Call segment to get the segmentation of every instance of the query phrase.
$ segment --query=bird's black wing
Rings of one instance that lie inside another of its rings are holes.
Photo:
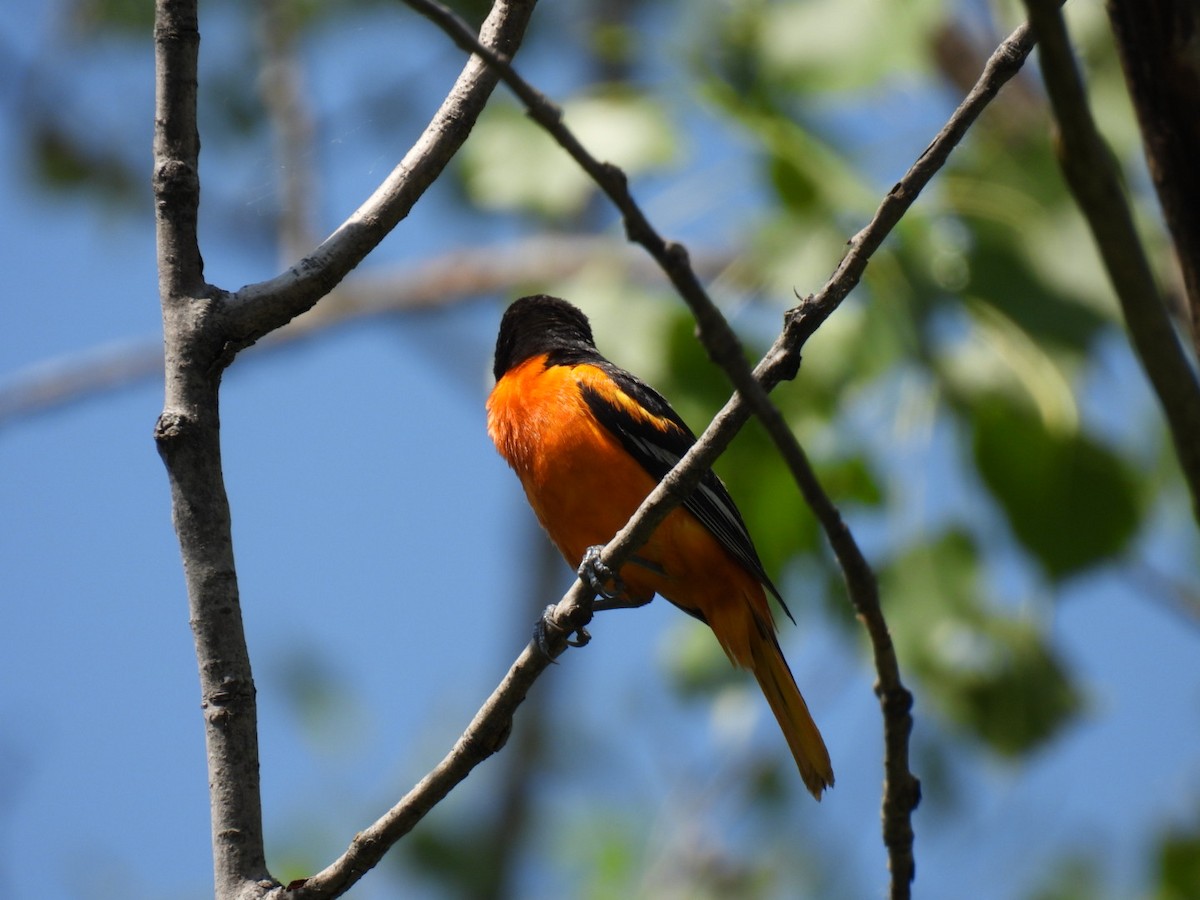
[[[618,439],[623,447],[657,481],[661,481],[695,443],[696,437],[663,396],[637,377],[600,357],[587,362],[602,369],[620,391],[636,403],[648,415],[644,418],[636,416],[588,383],[581,383],[581,390],[589,408],[598,421]],[[790,618],[790,613],[762,565],[741,515],[721,480],[709,469],[683,504],[720,542],[730,553],[774,595]]]

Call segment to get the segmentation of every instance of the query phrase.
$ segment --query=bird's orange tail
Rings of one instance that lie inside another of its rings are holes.
[[[794,757],[805,785],[816,799],[820,801],[823,790],[834,785],[834,776],[827,748],[800,692],[774,635],[751,632],[750,644],[752,663],[751,668],[776,718]]]

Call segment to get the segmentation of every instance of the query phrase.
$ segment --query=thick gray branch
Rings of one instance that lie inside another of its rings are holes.
[[[200,676],[209,772],[216,895],[223,900],[259,896],[276,887],[267,873],[263,847],[255,691],[243,628],[231,537],[230,510],[222,475],[218,401],[221,372],[238,351],[308,308],[373,248],[418,198],[460,146],[496,81],[479,62],[469,63],[452,92],[416,146],[371,199],[311,257],[277,280],[230,295],[205,284],[196,230],[199,195],[196,102],[199,33],[195,0],[156,0],[156,110],[154,148],[154,184],[164,341],[165,403],[154,434],[170,480],[174,522],[181,549]],[[484,26],[484,40],[510,52],[519,43],[534,3],[498,1]],[[346,885],[359,877],[349,872]]]
[[[157,0],[155,25],[156,99],[153,178],[166,369],[164,410],[155,428],[155,439],[169,476],[175,529],[180,543],[199,670],[207,752],[216,894],[223,899],[237,896],[247,884],[266,878],[260,807],[255,691],[242,627],[230,531],[230,516],[221,470],[217,395],[221,370],[212,364],[220,352],[219,295],[204,284],[196,227],[199,197],[196,97],[199,35],[195,0]]]

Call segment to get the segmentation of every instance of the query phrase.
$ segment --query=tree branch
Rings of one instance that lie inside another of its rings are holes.
[[[199,203],[199,181],[198,168],[199,138],[196,115],[199,32],[195,0],[157,0],[155,24],[156,96],[153,153],[154,162],[153,185],[155,201],[159,277],[164,296],[174,297],[199,290],[203,284],[203,266],[197,238],[197,218]]]
[[[304,312],[336,286],[404,218],[464,142],[496,84],[496,73],[479,59],[469,59],[447,97],[418,140],[374,193],[344,222],[311,253],[282,274],[270,280],[245,286],[228,299],[227,312],[232,353],[250,344]],[[480,31],[480,43],[496,52],[511,54],[517,50],[537,0],[496,0]]]
[[[843,570],[850,599],[870,638],[878,679],[875,689],[884,716],[885,778],[882,812],[884,842],[888,850],[892,900],[908,899],[915,874],[911,817],[920,800],[920,782],[911,772],[909,761],[912,696],[902,683],[894,647],[882,611],[875,576],[832,502],[825,495],[805,461],[788,460],[807,501],[821,523]],[[788,312],[786,327],[755,372],[767,388],[795,369],[804,343],[859,283],[871,256],[905,214],[1000,88],[1018,72],[1034,45],[1029,27],[1023,25],[1011,34],[989,58],[977,82],[929,146],[884,199],[872,219],[850,242],[850,249],[822,290]]]
[[[1141,130],[1148,167],[1173,240],[1183,276],[1194,353],[1200,357],[1200,168],[1195,164],[1200,155],[1200,76],[1194,43],[1200,30],[1200,11],[1191,0],[1109,0],[1106,4],[1122,66]]]
[[[419,141],[373,197],[311,257],[280,279],[230,295],[205,283],[196,230],[199,194],[196,100],[199,33],[196,0],[157,0],[155,25],[156,95],[153,178],[165,351],[165,401],[154,435],[170,481],[174,522],[183,557],[205,717],[213,834],[215,891],[222,900],[261,896],[275,885],[267,872],[263,844],[255,691],[242,622],[230,526],[230,511],[222,475],[218,404],[221,373],[238,351],[309,307],[365,255],[409,209],[463,141],[497,80],[480,62],[468,62],[455,87]],[[533,8],[533,0],[497,0],[484,25],[485,41],[510,52],[518,44]],[[346,886],[358,877],[350,872]]]
[[[391,843],[404,833],[477,764],[501,746],[511,724],[512,713],[528,691],[529,686],[549,662],[531,643],[444,761],[389,813],[357,839],[339,861],[288,893],[295,896],[315,897],[334,896],[342,892],[382,856]],[[724,449],[751,412],[751,402],[737,393],[712,422],[693,448],[647,499],[638,512],[605,549],[604,562],[618,568],[649,535],[667,513],[694,489],[702,474]],[[805,303],[789,314],[784,332],[771,352],[760,363],[755,373],[769,389],[785,377],[794,377],[799,358],[799,347],[818,325],[812,316],[826,317],[848,292],[858,278],[875,246],[866,238],[881,217],[878,213],[875,221],[856,238],[848,258],[857,254],[862,263],[857,271],[843,263],[817,299]],[[552,657],[565,650],[567,635],[577,632],[590,621],[592,599],[582,584],[577,581],[560,603],[546,615]],[[680,247],[663,241],[651,230],[635,239],[658,247],[658,253],[650,247],[652,255],[669,265],[680,267],[671,280],[686,282],[680,293],[690,294],[686,284],[689,279],[699,285]],[[831,533],[830,538],[841,561],[846,545],[858,550],[843,523],[839,534]],[[795,453],[788,459],[794,471],[809,471],[801,450],[789,436],[785,444],[794,445]],[[886,721],[909,716],[907,706],[898,712],[881,692]],[[263,287],[253,285],[266,293],[245,289],[241,301],[246,302],[268,293]],[[880,655],[880,639],[868,620],[868,631],[876,648],[877,666]],[[163,447],[171,446],[169,427],[160,420]],[[215,413],[215,385],[217,369],[209,371],[213,409]],[[632,235],[639,234],[635,215],[632,226],[627,213],[627,226]],[[828,525],[829,515],[817,514],[829,532],[838,532]],[[848,582],[862,579],[844,565]],[[759,395],[757,383],[748,390],[752,398]],[[891,739],[887,741],[889,761],[894,754]],[[905,730],[902,743],[906,764],[907,734]],[[293,275],[302,276],[294,269],[285,279],[294,284]],[[885,624],[881,633],[890,651]],[[879,241],[890,227],[892,223],[883,225]],[[893,864],[893,894],[898,873]],[[820,297],[825,297],[832,306],[821,306]],[[885,673],[880,669],[880,684],[885,684]],[[874,614],[879,615],[877,596],[874,602]],[[917,798],[913,796],[908,807],[909,813]],[[902,892],[907,893],[908,885],[905,881]],[[621,183],[625,177],[617,171]],[[868,579],[874,583],[867,567]],[[890,653],[894,668],[894,651]],[[266,315],[261,309],[255,315]],[[909,846],[911,859],[911,828]],[[829,504],[835,516],[837,511]]]
[[[477,765],[502,748],[511,731],[513,715],[536,679],[552,661],[531,641],[444,759],[386,814],[356,836],[345,853],[322,871],[306,879],[296,882],[272,896],[292,900],[321,900],[340,896],[371,868]],[[559,638],[554,645],[554,656],[559,655],[566,648],[565,639]]]
[[[807,339],[841,303],[860,280],[870,258],[908,210],[931,179],[944,165],[969,128],[1005,84],[1019,71],[1035,44],[1029,25],[1022,25],[1006,38],[991,55],[974,86],[930,144],[883,200],[872,219],[849,243],[850,248],[833,275],[818,293],[804,300],[789,313],[783,340],[775,343],[782,353],[785,345],[799,350]]]
[[[1193,502],[1193,515],[1200,523],[1200,383],[1180,344],[1136,230],[1123,190],[1117,164],[1091,118],[1084,87],[1070,48],[1067,32],[1058,4],[1052,0],[1025,0],[1040,46],[1039,56],[1044,80],[1059,128],[1058,157],[1066,180],[1090,228],[1120,304],[1133,347],[1161,404]]]
[[[666,515],[697,483],[753,411],[763,422],[826,533],[843,570],[852,602],[870,636],[879,680],[877,686],[885,722],[884,840],[889,852],[893,897],[909,897],[914,871],[911,814],[920,799],[919,783],[908,767],[908,738],[911,731],[911,695],[901,683],[895,652],[880,606],[875,576],[832,501],[824,491],[784,418],[766,395],[781,379],[795,377],[803,343],[858,283],[871,255],[913,202],[1000,87],[1018,71],[1033,45],[1027,28],[1019,29],[994,52],[976,85],[927,150],[889,194],[870,224],[851,241],[851,249],[821,293],[789,313],[786,329],[752,374],[745,362],[739,342],[691,269],[684,247],[662,240],[632,198],[623,171],[593,158],[563,123],[560,111],[513,70],[506,60],[479,48],[464,24],[449,10],[430,0],[405,0],[441,26],[462,49],[485,56],[527,108],[531,117],[545,128],[609,196],[625,217],[627,235],[655,257],[697,317],[701,336],[712,358],[725,370],[739,391],[704,433],[712,439],[702,448],[699,442],[607,546],[602,559],[616,569]],[[567,615],[561,627],[570,629],[576,620]]]
[[[249,884],[267,878],[261,824],[255,694],[241,618],[230,531],[230,514],[221,471],[218,408],[219,369],[210,364],[220,349],[219,330],[213,327],[219,294],[205,285],[196,231],[199,194],[196,101],[199,34],[195,0],[157,0],[155,21],[156,93],[153,182],[155,201],[160,289],[163,314],[166,369],[164,409],[156,424],[155,439],[170,480],[174,526],[180,543],[199,671],[209,775],[215,888],[217,897],[234,898]]]

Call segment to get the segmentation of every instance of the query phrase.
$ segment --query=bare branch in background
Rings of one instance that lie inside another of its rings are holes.
[[[480,60],[470,59],[432,120],[398,165],[368,199],[311,253],[274,279],[244,287],[228,297],[224,307],[230,356],[305,312],[343,280],[396,225],[437,178],[465,140],[497,82],[496,74]],[[496,52],[507,54],[515,52],[535,4],[534,0],[496,0],[480,31],[480,40]]]
[[[259,0],[258,35],[262,58],[259,81],[259,91],[271,125],[277,163],[280,210],[278,228],[281,262],[286,265],[302,257],[316,242],[317,181],[313,169],[315,159],[313,118],[308,107],[300,64],[297,58],[297,10],[294,5],[277,0]]]
[[[565,279],[600,261],[624,270],[627,276],[641,282],[658,281],[659,269],[614,238],[581,235],[543,235],[505,244],[457,249],[411,266],[399,266],[353,275],[322,302],[259,342],[252,350],[254,359],[263,351],[287,347],[332,328],[351,325],[370,318],[452,306],[482,297],[519,291],[523,286]],[[0,386],[0,427],[109,392],[152,380],[162,381],[163,351],[161,336],[141,341],[133,339],[42,362],[8,377]],[[733,253],[715,250],[697,255],[694,265],[706,279],[728,274],[737,261]]]

